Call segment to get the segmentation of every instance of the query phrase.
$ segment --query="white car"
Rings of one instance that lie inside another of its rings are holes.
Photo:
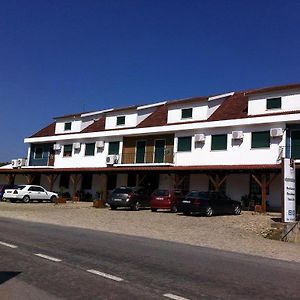
[[[41,186],[33,185],[19,185],[12,189],[6,189],[3,195],[3,198],[6,199],[10,200],[10,202],[15,202],[19,200],[23,201],[24,203],[28,203],[33,200],[37,200],[37,201],[41,202],[44,200],[55,202],[56,198],[58,198],[58,194],[56,193],[50,192],[46,190]]]

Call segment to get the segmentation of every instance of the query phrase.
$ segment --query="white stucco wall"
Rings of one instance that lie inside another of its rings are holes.
[[[56,122],[55,133],[55,134],[70,133],[76,132],[80,132],[81,130],[82,121],[79,119],[75,119],[71,118],[73,119],[66,119],[60,120]],[[65,131],[64,129],[65,123],[70,122],[71,122],[71,130],[69,130]]]
[[[248,114],[251,115],[257,115],[269,113],[287,112],[290,111],[300,110],[300,90],[295,90],[295,91],[271,93],[255,95],[249,97],[248,106]],[[266,107],[267,99],[270,98],[277,98],[275,97],[280,97],[282,98],[281,103],[281,109],[267,109]]]
[[[117,129],[131,127],[135,127],[137,124],[137,113],[134,109],[133,111],[123,111],[125,112],[120,111],[113,113],[111,113],[107,114],[105,125],[105,129]],[[125,125],[116,125],[117,123],[117,117],[119,116],[125,116]]]

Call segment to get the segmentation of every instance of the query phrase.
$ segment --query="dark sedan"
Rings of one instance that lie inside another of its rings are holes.
[[[138,210],[142,207],[150,207],[150,194],[145,188],[141,187],[121,187],[114,189],[111,196],[108,200],[108,204],[109,204],[111,209],[114,210],[118,208],[119,207],[128,207],[132,209],[133,210]]]
[[[227,196],[223,193],[219,192],[210,192],[194,191],[189,192],[180,204],[180,209],[185,215],[189,215],[192,213],[196,213],[203,214],[209,217],[213,215],[222,214],[230,214],[239,215],[241,212],[241,202],[233,200]]]

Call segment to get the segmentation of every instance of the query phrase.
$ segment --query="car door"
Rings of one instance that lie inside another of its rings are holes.
[[[41,200],[47,200],[48,198],[48,194],[43,187],[37,186],[35,187],[37,194],[38,198],[36,199]]]
[[[36,188],[36,186],[30,186],[28,189],[28,194],[30,198],[31,199],[35,200],[39,200],[39,196],[38,192]]]

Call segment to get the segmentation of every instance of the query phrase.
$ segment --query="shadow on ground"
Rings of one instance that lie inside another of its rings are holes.
[[[19,275],[22,272],[0,272],[0,284],[2,284],[7,281]]]

